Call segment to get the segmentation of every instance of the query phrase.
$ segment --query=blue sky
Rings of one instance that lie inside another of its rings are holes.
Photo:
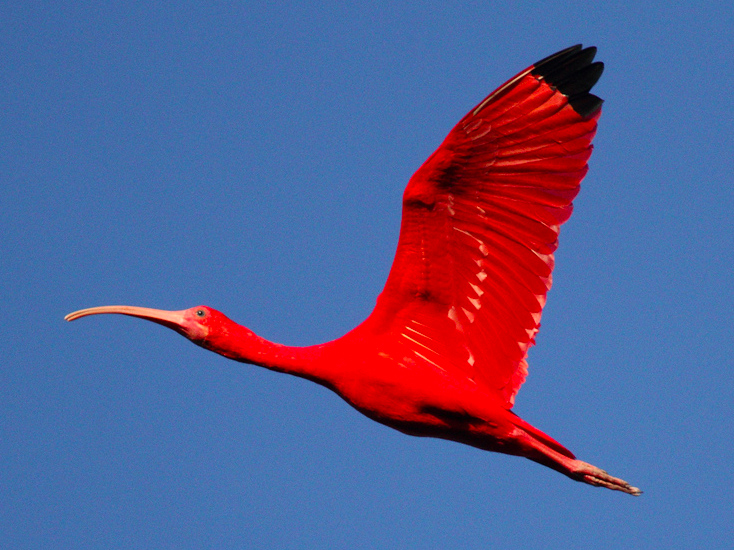
[[[554,2],[276,3],[70,3],[10,1],[0,6],[1,207],[0,296],[5,309],[0,353],[0,544],[4,548],[621,548],[731,548],[734,445],[732,291],[734,13],[729,2],[623,3]],[[606,100],[592,157],[574,215],[562,231],[552,291],[515,411],[587,460],[646,490],[639,499],[582,485],[524,459],[491,454],[450,442],[411,438],[367,420],[321,386],[216,357],[158,326],[114,315],[64,324],[63,315],[78,308],[118,303],[173,310],[206,303],[271,340],[299,346],[339,337],[369,315],[392,262],[400,221],[400,196],[410,176],[463,114],[503,81],[542,57],[575,43],[597,46],[607,70],[594,91]]]

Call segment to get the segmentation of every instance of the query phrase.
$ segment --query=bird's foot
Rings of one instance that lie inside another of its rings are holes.
[[[642,491],[638,488],[632,486],[622,479],[611,476],[605,471],[592,465],[576,459],[576,464],[574,468],[574,477],[580,481],[596,486],[605,487],[609,489],[616,490],[635,496],[641,495]]]

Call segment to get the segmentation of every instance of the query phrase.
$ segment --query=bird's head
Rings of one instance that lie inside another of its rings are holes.
[[[231,326],[235,324],[222,313],[207,306],[198,306],[178,311],[170,311],[131,306],[103,306],[79,310],[66,315],[65,320],[72,321],[85,316],[100,314],[121,314],[148,320],[172,329],[198,345],[211,349],[213,341],[222,337],[226,337]]]

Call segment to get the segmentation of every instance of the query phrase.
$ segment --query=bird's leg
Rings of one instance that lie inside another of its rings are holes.
[[[575,474],[568,476],[595,486],[605,487],[614,490],[618,490],[636,496],[642,495],[642,491],[638,488],[632,486],[622,479],[611,476],[607,472],[588,463],[579,460],[575,460],[575,467],[574,465]]]
[[[519,454],[541,464],[551,468],[575,480],[589,484],[623,492],[635,496],[641,495],[642,491],[623,480],[610,475],[605,471],[590,464],[564,455],[551,448],[520,428],[521,435],[516,434],[516,441],[522,450]]]

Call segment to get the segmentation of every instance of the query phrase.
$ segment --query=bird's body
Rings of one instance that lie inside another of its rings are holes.
[[[527,375],[526,351],[534,342],[551,277],[559,228],[568,218],[591,152],[591,143],[601,111],[601,100],[588,92],[604,70],[601,63],[592,63],[596,49],[575,46],[542,60],[507,82],[467,114],[410,180],[403,198],[403,217],[397,254],[385,287],[371,316],[342,338],[320,345],[298,348],[271,343],[205,305],[175,312],[125,306],[108,306],[78,311],[66,317],[70,320],[96,313],[119,313],[147,319],[176,330],[195,343],[229,358],[306,378],[330,388],[367,417],[408,434],[449,439],[487,450],[524,456],[581,481],[637,495],[641,491],[576,458],[570,451],[511,412],[516,394]]]

